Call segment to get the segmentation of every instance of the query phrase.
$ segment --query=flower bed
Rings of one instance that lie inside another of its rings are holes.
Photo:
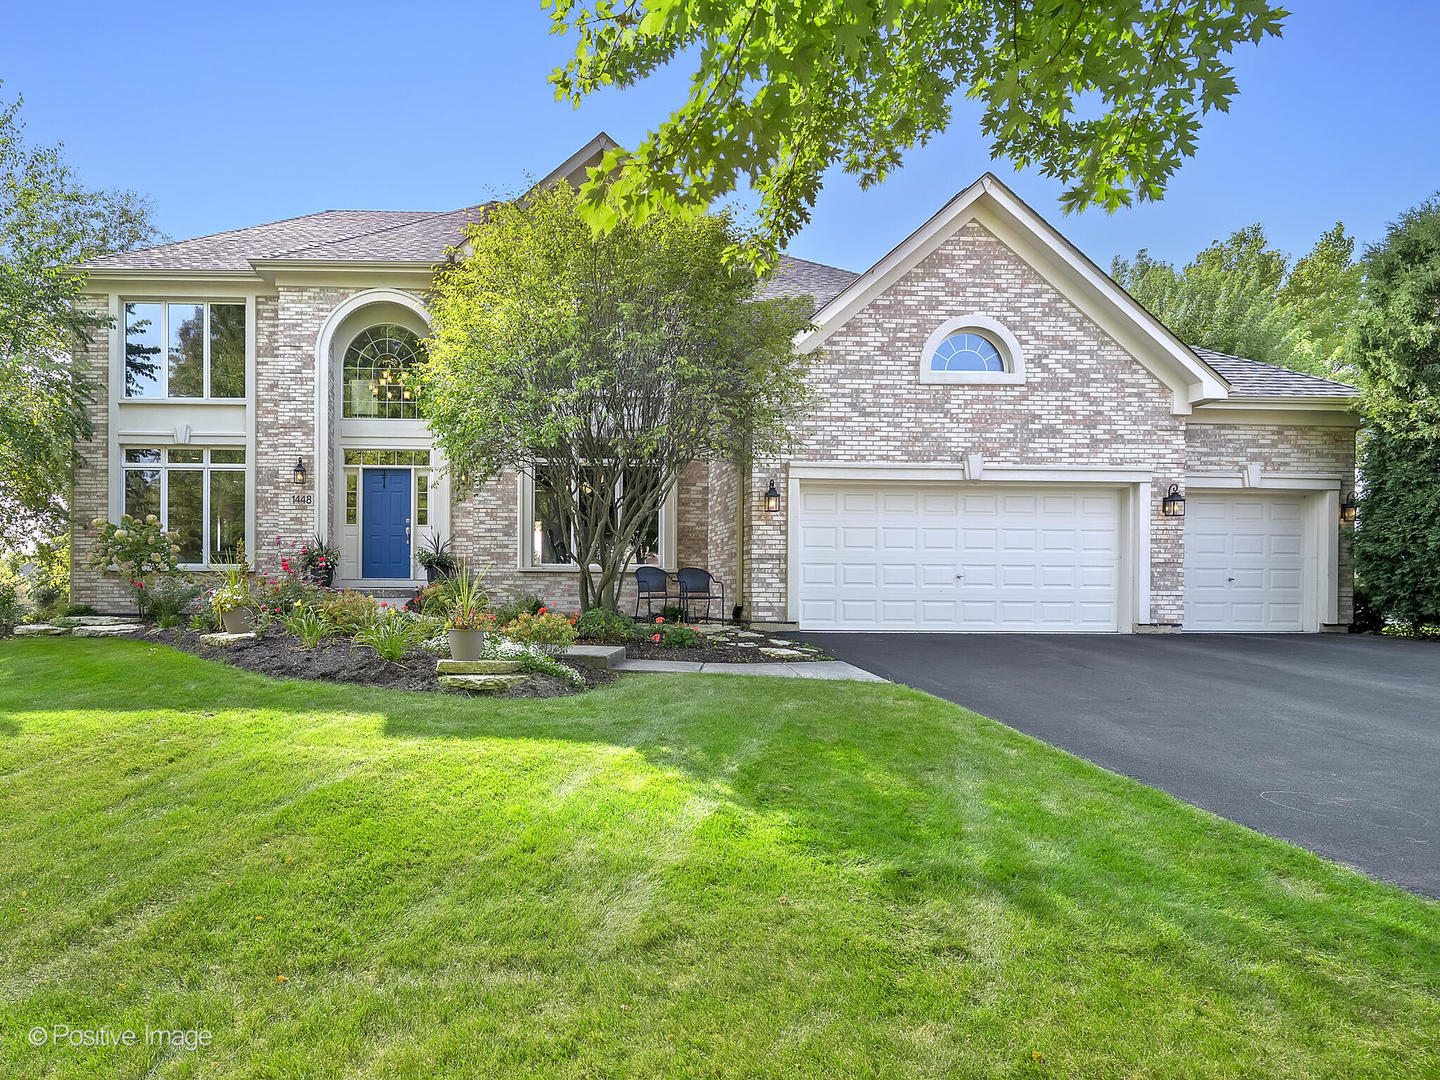
[[[833,660],[822,649],[774,635],[730,625],[682,623],[671,617],[658,616],[649,621],[636,621],[624,616],[588,612],[578,620],[579,645],[624,645],[627,658],[718,663],[765,663]]]

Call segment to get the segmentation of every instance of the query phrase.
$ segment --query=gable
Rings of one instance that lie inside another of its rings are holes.
[[[978,226],[1121,348],[1171,393],[1173,413],[1188,414],[1194,404],[1226,397],[1228,389],[1224,380],[1072,245],[989,173],[944,206],[905,240],[818,311],[813,330],[797,337],[796,348],[805,353],[818,347],[973,223]]]

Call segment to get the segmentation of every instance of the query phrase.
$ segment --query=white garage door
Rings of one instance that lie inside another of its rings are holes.
[[[1302,497],[1252,494],[1192,494],[1187,500],[1185,532],[1185,630],[1270,632],[1301,631],[1304,602],[1303,548],[1305,517]]]
[[[801,483],[797,519],[797,620],[803,629],[957,631],[1114,631],[1118,629],[1118,493],[1070,488],[1006,488],[900,483],[870,485]]]

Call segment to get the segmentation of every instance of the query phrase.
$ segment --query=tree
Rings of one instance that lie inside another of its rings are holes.
[[[868,189],[901,165],[905,152],[945,132],[951,121],[951,100],[958,92],[978,104],[991,155],[1062,180],[1067,210],[1158,199],[1184,157],[1193,156],[1203,113],[1227,109],[1238,88],[1226,59],[1237,46],[1279,34],[1288,13],[1261,0],[1127,0],[1101,4],[1077,0],[754,0],[744,4],[701,0],[546,0],[555,33],[576,35],[575,57],[550,75],[558,97],[575,103],[610,86],[630,87],[678,58],[694,66],[687,100],[632,150],[607,152],[583,193],[588,218],[606,228],[622,215],[638,220],[657,210],[701,212],[744,180],[760,195],[761,240],[770,256],[804,225],[828,169],[838,165]]]
[[[419,375],[421,407],[462,493],[512,467],[530,472],[543,513],[543,538],[555,560],[577,564],[582,606],[616,608],[618,590],[631,562],[651,544],[659,508],[686,466],[697,460],[745,461],[749,455],[779,451],[791,442],[789,424],[807,403],[807,360],[792,353],[792,339],[808,325],[813,305],[804,299],[759,300],[755,274],[727,262],[726,252],[742,240],[729,213],[679,218],[661,214],[596,235],[582,218],[577,193],[563,182],[493,208],[485,222],[469,229],[468,253],[438,273],[431,309],[432,336]]]
[[[1363,482],[1354,541],[1355,566],[1374,608],[1413,626],[1440,624],[1440,197],[1439,193],[1390,225],[1385,238],[1365,253],[1363,301],[1350,338],[1349,359],[1364,389],[1368,431],[1362,436],[1360,470]]]
[[[105,192],[84,187],[64,163],[60,147],[27,147],[19,114],[22,100],[0,105],[0,532],[11,544],[60,532],[66,516],[66,499],[76,457],[76,442],[92,434],[84,405],[93,398],[93,386],[86,373],[73,369],[72,351],[109,323],[74,307],[85,281],[74,267],[89,258],[142,245],[155,237],[149,206],[132,192]]]
[[[1115,258],[1110,276],[1187,343],[1327,377],[1334,376],[1342,365],[1346,330],[1358,302],[1360,274],[1352,258],[1354,243],[1340,222],[1321,236],[1309,253],[1292,263],[1287,255],[1270,247],[1263,226],[1258,223],[1233,232],[1229,238],[1211,244],[1180,270],[1140,250],[1133,262]]]

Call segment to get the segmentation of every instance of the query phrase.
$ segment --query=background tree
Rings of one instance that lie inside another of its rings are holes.
[[[1110,275],[1186,343],[1327,377],[1342,373],[1346,331],[1359,299],[1360,269],[1352,259],[1354,242],[1340,222],[1321,236],[1309,253],[1291,264],[1289,256],[1270,247],[1263,226],[1258,223],[1235,231],[1228,239],[1213,243],[1179,270],[1141,250],[1133,261],[1115,258]]]
[[[1440,197],[1440,192],[1390,225],[1385,238],[1365,253],[1363,303],[1354,322],[1349,359],[1365,390],[1367,429],[1362,437],[1360,467],[1363,482],[1354,543],[1355,566],[1374,609],[1413,626],[1440,625]]]
[[[659,209],[701,212],[744,180],[760,195],[761,245],[772,255],[806,223],[827,169],[837,165],[869,188],[900,166],[905,152],[947,130],[956,93],[978,103],[991,155],[1062,180],[1068,210],[1098,204],[1111,209],[1160,196],[1184,157],[1193,155],[1204,112],[1226,109],[1238,90],[1227,57],[1239,45],[1279,35],[1286,12],[1261,0],[974,0],[751,0],[546,0],[555,30],[579,39],[574,59],[550,76],[559,97],[576,103],[608,86],[630,87],[676,59],[694,66],[687,100],[631,151],[609,152],[583,193],[589,219],[606,228],[621,214],[638,220]]]
[[[805,406],[807,361],[793,354],[792,337],[807,326],[813,305],[803,299],[759,300],[756,275],[726,262],[726,252],[742,239],[728,213],[680,218],[659,214],[596,237],[579,212],[579,197],[567,183],[495,207],[485,222],[468,230],[471,252],[439,274],[430,310],[433,334],[419,375],[422,407],[461,492],[512,467],[530,471],[547,515],[546,538],[558,560],[577,563],[582,606],[616,608],[618,589],[664,500],[688,464],[705,460],[744,461],[748,454],[776,452],[790,443],[789,423]]]
[[[87,373],[74,370],[70,357],[77,344],[86,342],[108,322],[76,310],[73,303],[83,291],[83,278],[73,268],[91,257],[144,245],[156,237],[148,206],[132,192],[102,192],[83,186],[63,162],[60,147],[27,147],[17,101],[0,105],[0,534],[9,546],[56,533],[63,525],[78,441],[92,432],[84,410],[94,391]]]

